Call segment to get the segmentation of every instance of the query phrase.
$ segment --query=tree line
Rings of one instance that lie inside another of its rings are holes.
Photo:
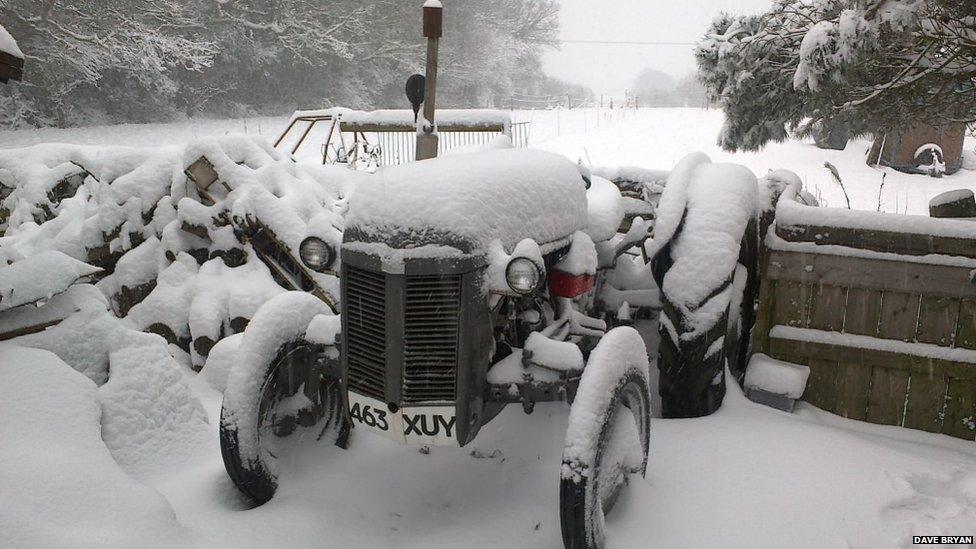
[[[26,56],[25,81],[0,89],[0,123],[4,126],[67,126],[104,123],[160,121],[195,115],[234,116],[284,113],[294,109],[333,106],[368,108],[405,106],[403,83],[408,75],[423,71],[426,44],[421,35],[421,2],[397,0],[7,0],[0,0],[0,22],[18,41]],[[505,103],[512,93],[554,86],[541,69],[541,51],[557,44],[559,7],[556,0],[444,0],[445,33],[441,43],[438,106],[479,107]]]
[[[677,80],[668,74],[654,68],[644,68],[637,76],[632,85],[632,93],[641,107],[708,107],[711,103],[706,89],[695,74],[689,74]]]

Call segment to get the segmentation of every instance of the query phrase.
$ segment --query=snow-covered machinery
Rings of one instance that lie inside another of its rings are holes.
[[[25,258],[18,258],[13,250],[0,248],[0,342],[40,332],[60,322],[70,315],[86,308],[90,301],[100,301],[90,299],[92,293],[99,294],[92,286],[74,286],[76,282],[94,275],[102,269],[69,257],[61,252],[49,251]]]
[[[343,108],[332,108],[321,110],[295,112],[284,130],[274,142],[275,149],[288,152],[298,158],[325,164],[345,164],[356,169],[373,170],[379,167],[413,162],[415,158],[417,124],[412,110],[391,110],[359,111]],[[528,122],[513,122],[510,114],[504,111],[481,109],[438,110],[437,129],[439,136],[439,150],[441,154],[497,144],[510,144],[520,148],[528,144]]]
[[[186,353],[194,368],[201,369],[216,341],[242,331],[258,308],[268,299],[287,290],[307,291],[336,304],[340,288],[335,273],[314,271],[301,263],[299,246],[308,237],[340,244],[347,195],[366,174],[336,167],[297,163],[264,143],[243,137],[227,136],[169,149],[89,148],[66,145],[42,146],[0,153],[0,256],[29,257],[53,250],[102,269],[92,277],[118,317],[124,316],[131,327],[157,334]]]
[[[572,404],[560,475],[560,518],[566,547],[599,547],[603,544],[604,517],[631,476],[644,474],[647,465],[650,413],[647,352],[639,332],[625,325],[641,307],[655,302],[656,289],[625,281],[648,281],[643,260],[624,253],[647,239],[650,226],[639,217],[632,220],[626,233],[617,232],[626,214],[618,187],[558,156],[536,151],[508,149],[458,155],[382,169],[358,186],[350,201],[342,244],[306,239],[300,247],[302,263],[314,270],[338,271],[341,284],[341,315],[333,315],[328,302],[306,292],[287,292],[272,299],[255,314],[244,334],[235,369],[230,372],[221,415],[221,447],[227,471],[242,492],[259,504],[271,499],[277,487],[278,461],[289,443],[287,436],[306,431],[346,448],[352,431],[365,431],[421,448],[439,445],[465,446],[508,404],[518,403],[530,414],[537,402],[566,400]]]

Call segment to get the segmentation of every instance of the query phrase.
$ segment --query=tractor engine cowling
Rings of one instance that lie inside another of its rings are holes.
[[[403,272],[388,272],[377,255],[355,251],[353,246],[344,246],[342,261],[343,380],[349,392],[350,412],[355,420],[399,442],[415,445],[464,445],[474,437],[481,425],[485,378],[493,345],[490,321],[481,288],[483,266],[473,257],[444,259],[420,258],[403,261]]]

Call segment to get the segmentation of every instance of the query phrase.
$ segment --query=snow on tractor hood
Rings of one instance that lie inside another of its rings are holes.
[[[509,253],[522,239],[533,239],[542,247],[567,242],[572,233],[587,228],[587,198],[585,184],[576,165],[562,156],[534,150],[511,149],[490,151],[445,157],[381,169],[374,174],[371,180],[360,185],[350,199],[345,242],[357,241],[385,243],[396,248],[416,248],[424,246],[451,246],[465,253],[483,253],[496,239]]]

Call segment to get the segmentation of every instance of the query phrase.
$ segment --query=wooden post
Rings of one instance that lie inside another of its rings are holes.
[[[939,194],[930,201],[929,206],[930,216],[938,218],[976,218],[976,202],[973,191],[969,189],[959,189],[957,190],[949,191]]]
[[[438,148],[438,135],[434,133],[435,121],[436,86],[439,40],[442,35],[442,3],[438,0],[427,0],[423,7],[423,34],[427,39],[427,58],[425,80],[425,96],[423,114],[427,122],[417,134],[416,159],[422,160],[436,157]]]

